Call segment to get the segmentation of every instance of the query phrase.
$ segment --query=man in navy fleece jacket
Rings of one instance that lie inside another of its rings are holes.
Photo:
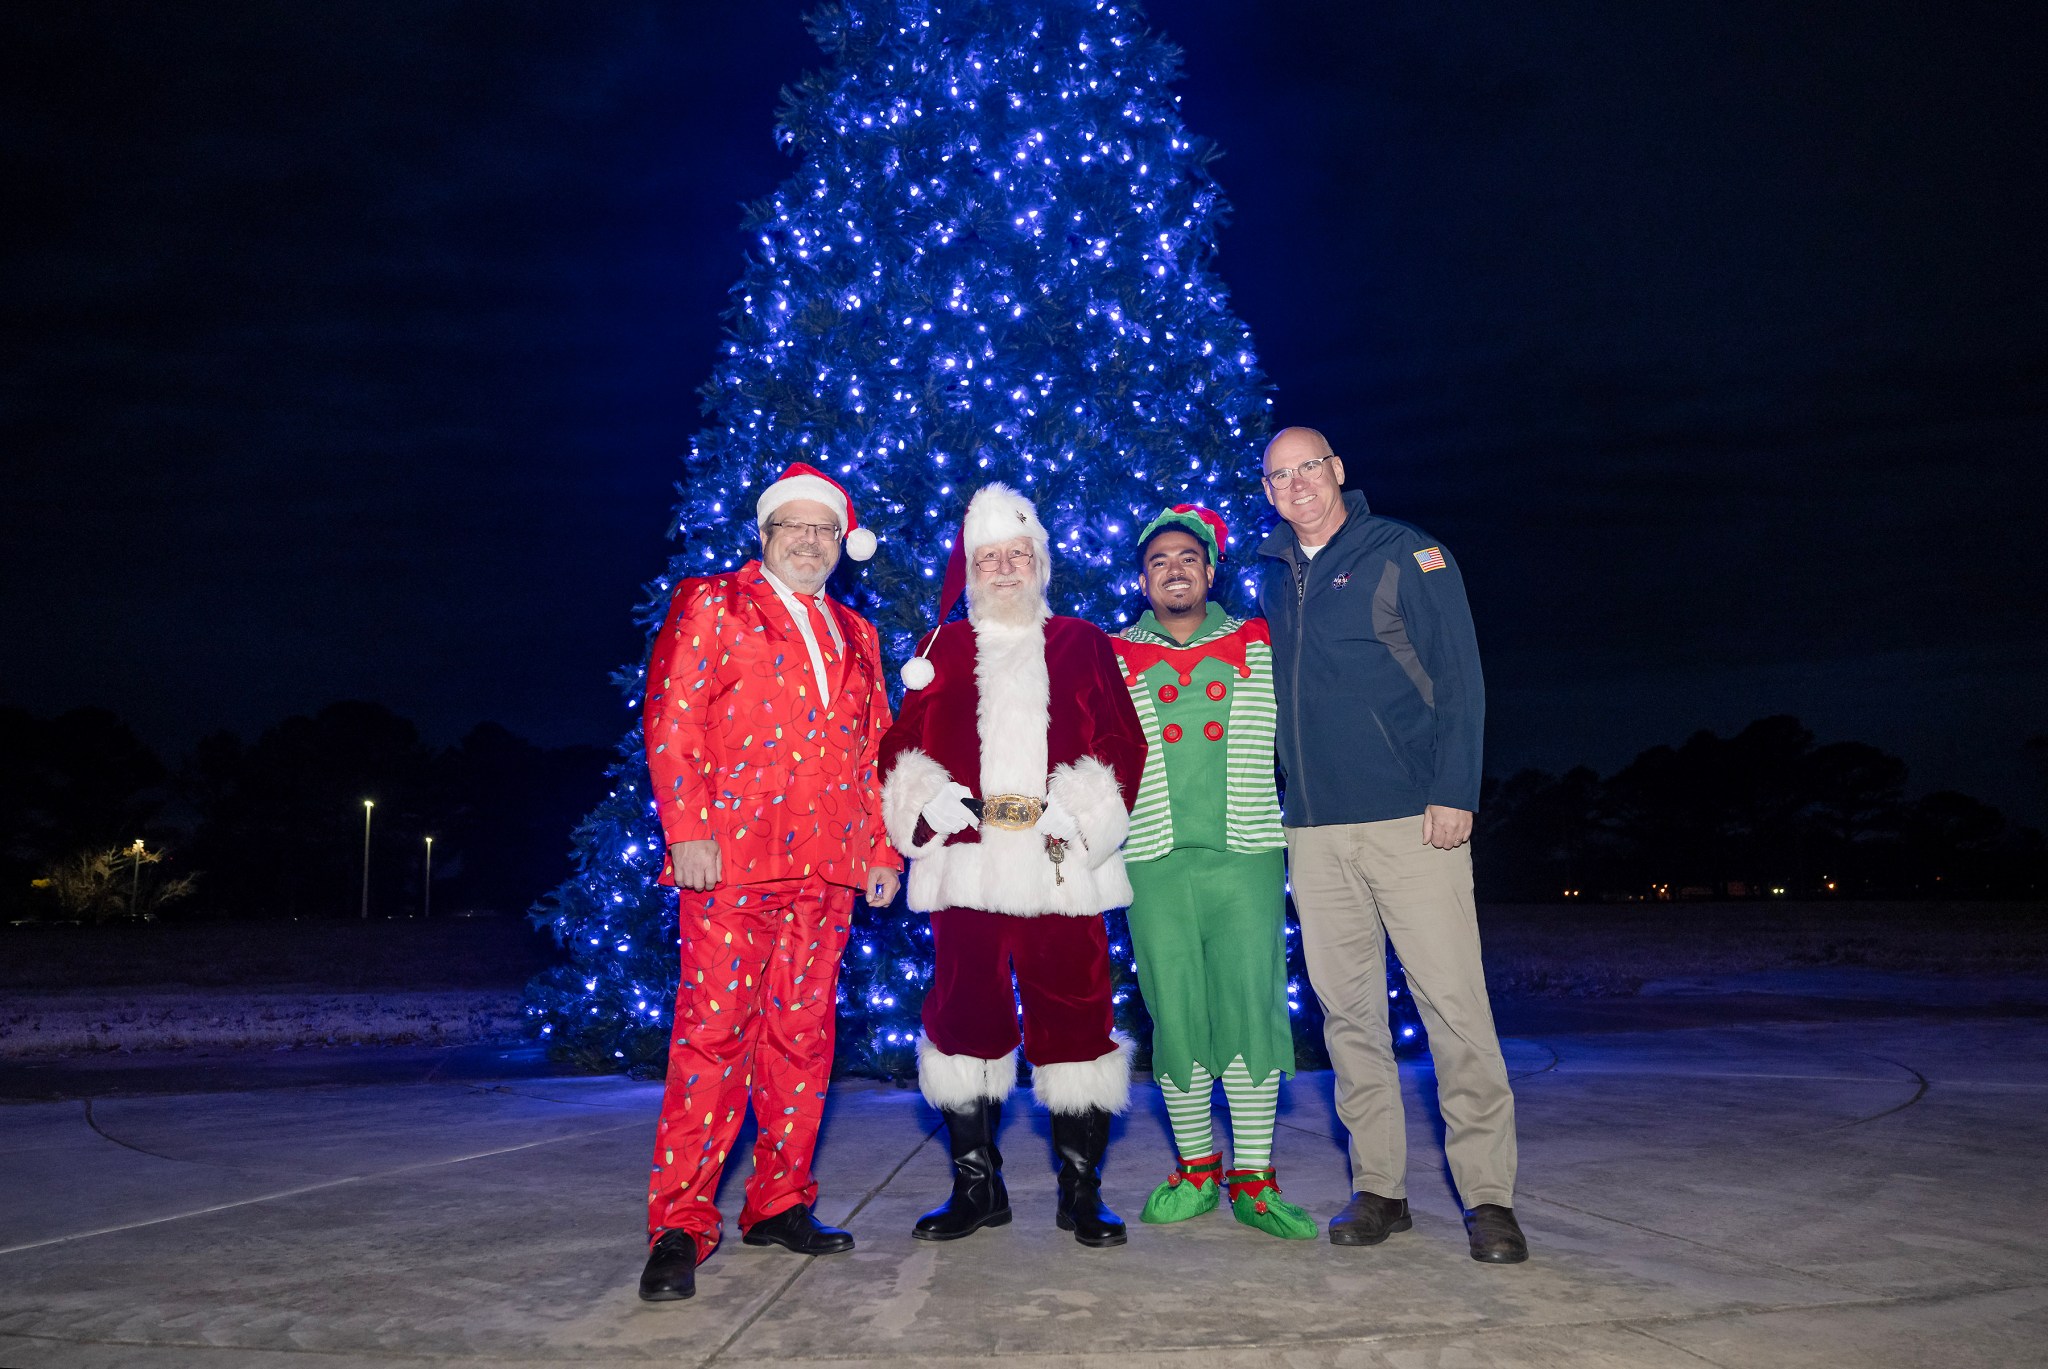
[[[1430,1036],[1449,1165],[1461,1197],[1472,1257],[1490,1263],[1520,1263],[1528,1251],[1511,1207],[1517,1156],[1513,1099],[1492,1018],[1480,958],[1469,842],[1480,788],[1484,697],[1475,635],[1460,573],[1447,551],[1413,526],[1372,514],[1362,493],[1342,491],[1343,465],[1320,432],[1289,427],[1268,444],[1262,474],[1265,493],[1285,522],[1261,545],[1261,606],[1271,629],[1290,878],[1311,980],[1326,1013],[1325,1038],[1336,1073],[1337,1110],[1351,1133],[1352,1201],[1328,1226],[1336,1245],[1372,1245],[1412,1226],[1405,1194],[1405,1132],[1398,1074],[1389,1037],[1383,943],[1391,938]]]

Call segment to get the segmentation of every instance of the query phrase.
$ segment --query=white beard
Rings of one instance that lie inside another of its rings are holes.
[[[1000,596],[983,589],[971,581],[967,587],[970,622],[978,628],[988,623],[1011,627],[1028,627],[1042,625],[1051,615],[1051,609],[1042,589],[1035,594],[1027,592],[1023,587],[1013,596]]]
[[[977,643],[977,725],[980,741],[980,791],[983,795],[1010,794],[1045,797],[1048,778],[1049,681],[1043,630],[1037,621],[1020,624],[985,620],[974,627]],[[981,839],[985,846],[1020,837],[1030,840],[1018,844],[1035,848],[1043,845],[1037,834],[984,829]]]

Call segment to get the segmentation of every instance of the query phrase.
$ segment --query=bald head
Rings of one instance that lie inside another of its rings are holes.
[[[1268,500],[1295,531],[1303,546],[1316,547],[1326,543],[1347,518],[1341,487],[1344,475],[1343,465],[1322,433],[1307,427],[1287,427],[1275,435],[1266,447],[1263,460],[1264,492]]]
[[[1297,465],[1304,461],[1333,455],[1333,449],[1323,434],[1313,428],[1294,426],[1283,429],[1272,438],[1265,449],[1263,469],[1268,470],[1281,467]]]

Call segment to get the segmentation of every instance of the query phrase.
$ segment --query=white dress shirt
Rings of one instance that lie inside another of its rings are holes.
[[[832,644],[843,660],[845,653],[843,640],[826,596],[822,590],[813,596],[802,596],[788,586],[763,563],[762,573],[790,614],[806,646],[817,691],[816,696],[822,706],[831,699],[831,689],[820,646],[816,638],[810,615],[803,602],[806,597],[812,598],[822,616],[832,637]]]

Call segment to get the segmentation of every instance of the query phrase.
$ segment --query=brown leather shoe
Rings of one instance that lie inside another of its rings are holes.
[[[1528,1258],[1527,1242],[1510,1207],[1493,1204],[1479,1204],[1464,1214],[1472,1258],[1477,1261],[1500,1264],[1520,1263]]]
[[[1410,1230],[1413,1224],[1406,1198],[1387,1198],[1368,1192],[1356,1192],[1344,1209],[1327,1224],[1330,1243],[1347,1246],[1369,1246],[1384,1242],[1391,1234]]]
[[[697,1251],[693,1239],[682,1230],[663,1231],[653,1244],[639,1284],[639,1297],[646,1301],[686,1300],[694,1295],[694,1272],[697,1262]]]

